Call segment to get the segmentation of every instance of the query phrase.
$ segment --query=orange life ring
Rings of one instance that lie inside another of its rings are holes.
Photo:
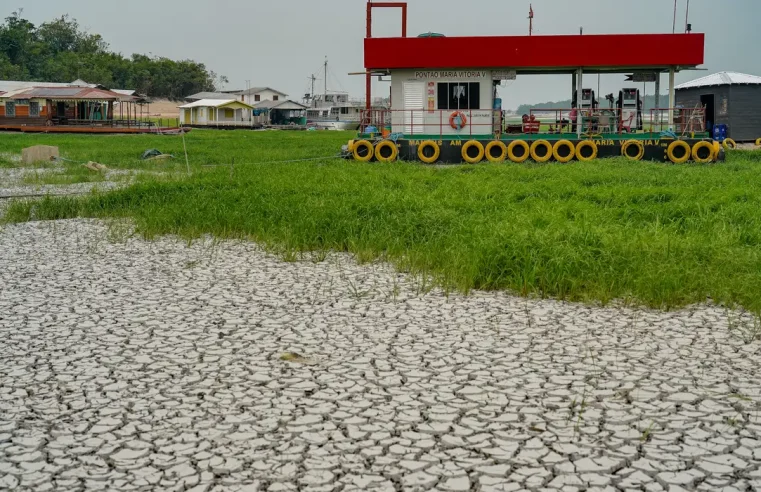
[[[451,127],[456,130],[460,130],[464,128],[467,123],[467,119],[463,112],[459,111],[455,111],[450,115],[449,122]],[[459,126],[456,120],[459,116]]]

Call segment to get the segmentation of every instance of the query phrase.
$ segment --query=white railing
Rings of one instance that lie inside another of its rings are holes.
[[[215,127],[251,127],[263,124],[263,122],[251,121],[213,121],[197,122],[188,123],[192,125]]]

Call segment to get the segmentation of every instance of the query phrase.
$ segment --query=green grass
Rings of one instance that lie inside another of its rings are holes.
[[[0,138],[0,167],[19,167],[20,163],[12,161],[11,155],[20,155],[23,148],[35,145],[47,145],[58,146],[62,158],[79,163],[94,161],[105,165],[112,169],[186,170],[186,165],[182,138],[176,135],[103,135],[37,134],[1,133]],[[240,164],[279,160],[336,155],[342,145],[355,134],[351,132],[308,132],[288,131],[276,132],[268,131],[256,132],[244,130],[204,130],[194,129],[185,136],[191,170],[200,170],[202,166]],[[174,155],[175,159],[160,161],[143,161],[139,159],[145,150],[154,148],[164,153]]]
[[[7,210],[6,221],[79,217],[130,217],[147,238],[170,233],[192,238],[208,232],[220,237],[253,239],[291,258],[306,251],[351,251],[363,262],[378,258],[393,262],[399,269],[431,278],[449,290],[492,289],[578,301],[610,301],[617,299],[668,309],[710,299],[728,305],[739,305],[758,313],[761,302],[761,152],[730,152],[726,163],[714,165],[673,165],[612,159],[586,163],[535,165],[493,164],[435,167],[406,163],[379,165],[332,159],[286,163],[276,161],[332,155],[350,135],[329,133],[206,131],[187,136],[193,176],[157,180],[146,178],[126,189],[78,198],[52,197],[36,202],[14,202]],[[94,137],[102,140],[68,137],[66,152],[108,165],[131,166],[144,148],[155,147],[178,154],[177,137]],[[99,155],[91,156],[86,149],[99,140],[111,143],[98,146]],[[203,164],[221,164],[211,169]]]
[[[102,172],[96,172],[79,165],[66,166],[59,170],[53,170],[41,172],[37,171],[25,175],[23,179],[23,184],[42,185],[67,185],[80,183],[101,182],[105,180],[105,174]]]

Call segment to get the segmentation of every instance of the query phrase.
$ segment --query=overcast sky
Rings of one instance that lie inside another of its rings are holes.
[[[111,0],[1,0],[0,15],[5,17],[20,6],[25,17],[37,25],[67,12],[90,31],[100,33],[115,51],[128,55],[136,52],[203,62],[212,70],[229,77],[228,89],[244,88],[248,79],[252,86],[270,86],[288,93],[291,99],[298,100],[308,91],[310,74],[318,72],[326,55],[332,75],[328,80],[329,89],[350,91],[355,98],[363,96],[363,77],[346,74],[363,70],[362,42],[365,26],[365,0],[132,0],[118,3]],[[690,0],[690,19],[694,31],[706,33],[706,72],[682,72],[676,82],[686,81],[716,71],[729,70],[761,75],[761,30],[757,28],[761,13],[761,0]],[[535,11],[535,34],[574,34],[583,26],[585,33],[643,33],[672,32],[673,0],[531,0]],[[518,35],[527,33],[529,0],[410,0],[409,35],[432,31],[452,35]],[[499,91],[505,108],[513,108],[520,104],[570,98],[570,76],[525,76]],[[376,10],[374,29],[376,36],[394,36],[400,33],[399,10]],[[602,76],[601,94],[616,91],[624,85],[623,76]],[[684,30],[686,0],[678,0],[677,31]],[[388,83],[375,81],[374,88],[376,95],[388,94]],[[652,93],[654,84],[648,84],[647,93]],[[595,76],[590,85],[596,89],[597,81]],[[666,91],[667,76],[662,85]]]

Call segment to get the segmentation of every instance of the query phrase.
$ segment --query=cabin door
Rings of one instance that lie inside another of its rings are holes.
[[[404,94],[404,133],[407,135],[420,134],[424,134],[424,115],[423,111],[425,86],[425,82],[404,82],[403,88]]]

